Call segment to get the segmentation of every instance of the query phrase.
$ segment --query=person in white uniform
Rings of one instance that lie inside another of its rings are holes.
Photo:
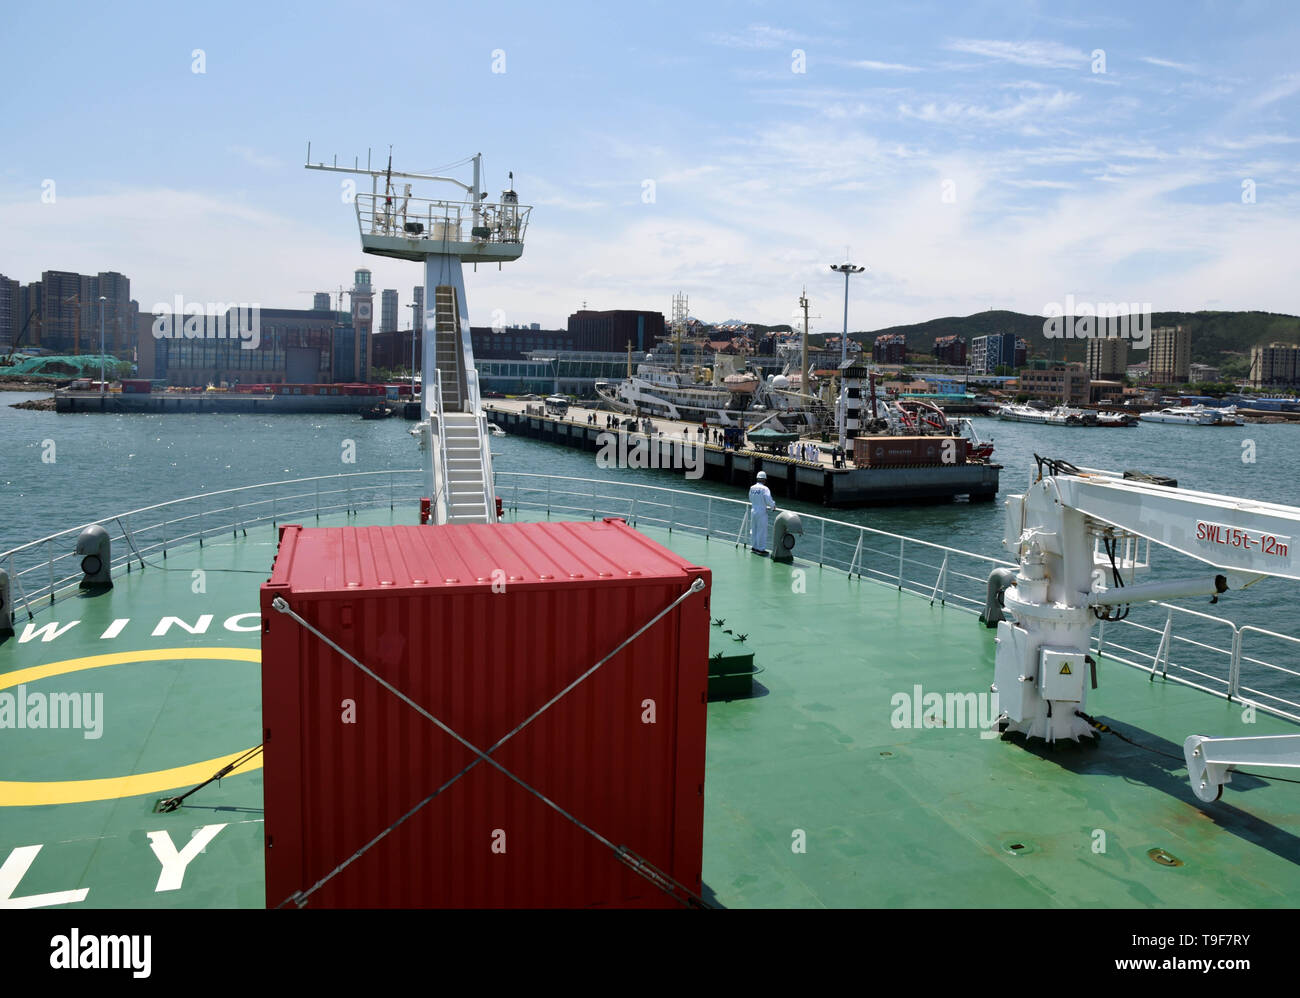
[[[756,482],[748,492],[752,508],[752,525],[751,548],[754,553],[764,555],[768,553],[765,546],[767,542],[769,512],[775,509],[775,503],[766,482],[766,472],[759,471]]]

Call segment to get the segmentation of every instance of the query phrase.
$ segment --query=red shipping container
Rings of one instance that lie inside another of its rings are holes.
[[[261,590],[267,904],[273,907],[308,889],[478,759],[478,763],[308,898],[310,907],[485,907],[678,906],[680,902],[629,868],[627,861],[448,735],[272,604],[276,597],[351,655],[484,752],[701,580],[704,585],[490,755],[501,765],[616,846],[626,848],[698,895],[701,885],[710,575],[616,519],[601,522],[332,528],[284,527],[271,578]]]
[[[968,446],[968,440],[963,437],[919,436],[862,436],[854,438],[853,462],[859,467],[886,467],[925,466],[966,463]]]

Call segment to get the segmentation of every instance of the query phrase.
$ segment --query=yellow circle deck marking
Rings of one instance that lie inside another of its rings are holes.
[[[89,802],[156,793],[200,783],[245,752],[236,752],[206,761],[149,773],[82,781],[32,782],[0,781],[0,806],[30,806]],[[260,649],[236,648],[174,648],[103,654],[72,659],[20,670],[0,676],[0,690],[54,676],[114,665],[180,659],[261,662]],[[262,760],[260,755],[235,771],[231,776],[261,768]]]

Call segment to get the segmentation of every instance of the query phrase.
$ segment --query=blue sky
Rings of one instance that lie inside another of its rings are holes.
[[[0,273],[28,282],[45,269],[124,271],[143,307],[174,297],[307,307],[309,289],[338,288],[361,265],[408,303],[419,266],[364,256],[335,176],[302,170],[308,139],[315,159],[393,152],[397,168],[422,172],[482,151],[493,201],[511,169],[522,202],[536,207],[522,260],[467,276],[472,321],[484,325],[499,307],[508,321],[558,326],[577,305],[669,309],[674,291],[688,292],[694,316],[787,322],[805,284],[823,330],[840,325],[842,281],[827,268],[848,253],[871,270],[854,284],[849,325],[866,329],[1001,306],[1039,314],[1050,301],[1150,302],[1154,309],[1254,308],[1297,313],[1294,250],[1300,219],[1300,7],[1285,3],[1039,3],[351,4],[216,4],[211,6],[51,4],[9,10],[0,86],[7,151],[0,164]],[[44,181],[54,181],[54,203],[41,201]],[[205,72],[192,72],[194,49],[202,49]]]

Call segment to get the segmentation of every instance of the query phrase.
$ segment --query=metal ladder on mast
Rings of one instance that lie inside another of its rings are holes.
[[[454,287],[440,286],[435,289],[435,347],[440,407],[436,446],[441,450],[439,468],[446,481],[442,481],[441,523],[495,523],[495,502],[492,494],[490,446],[478,393],[476,372],[466,370],[467,361],[473,363],[469,344],[463,343],[458,305]]]
[[[454,288],[447,286],[440,286],[435,289],[434,303],[435,311],[435,353],[436,365],[441,377],[441,389],[444,403],[451,411],[462,411],[466,400],[466,381],[460,341],[460,316]]]

